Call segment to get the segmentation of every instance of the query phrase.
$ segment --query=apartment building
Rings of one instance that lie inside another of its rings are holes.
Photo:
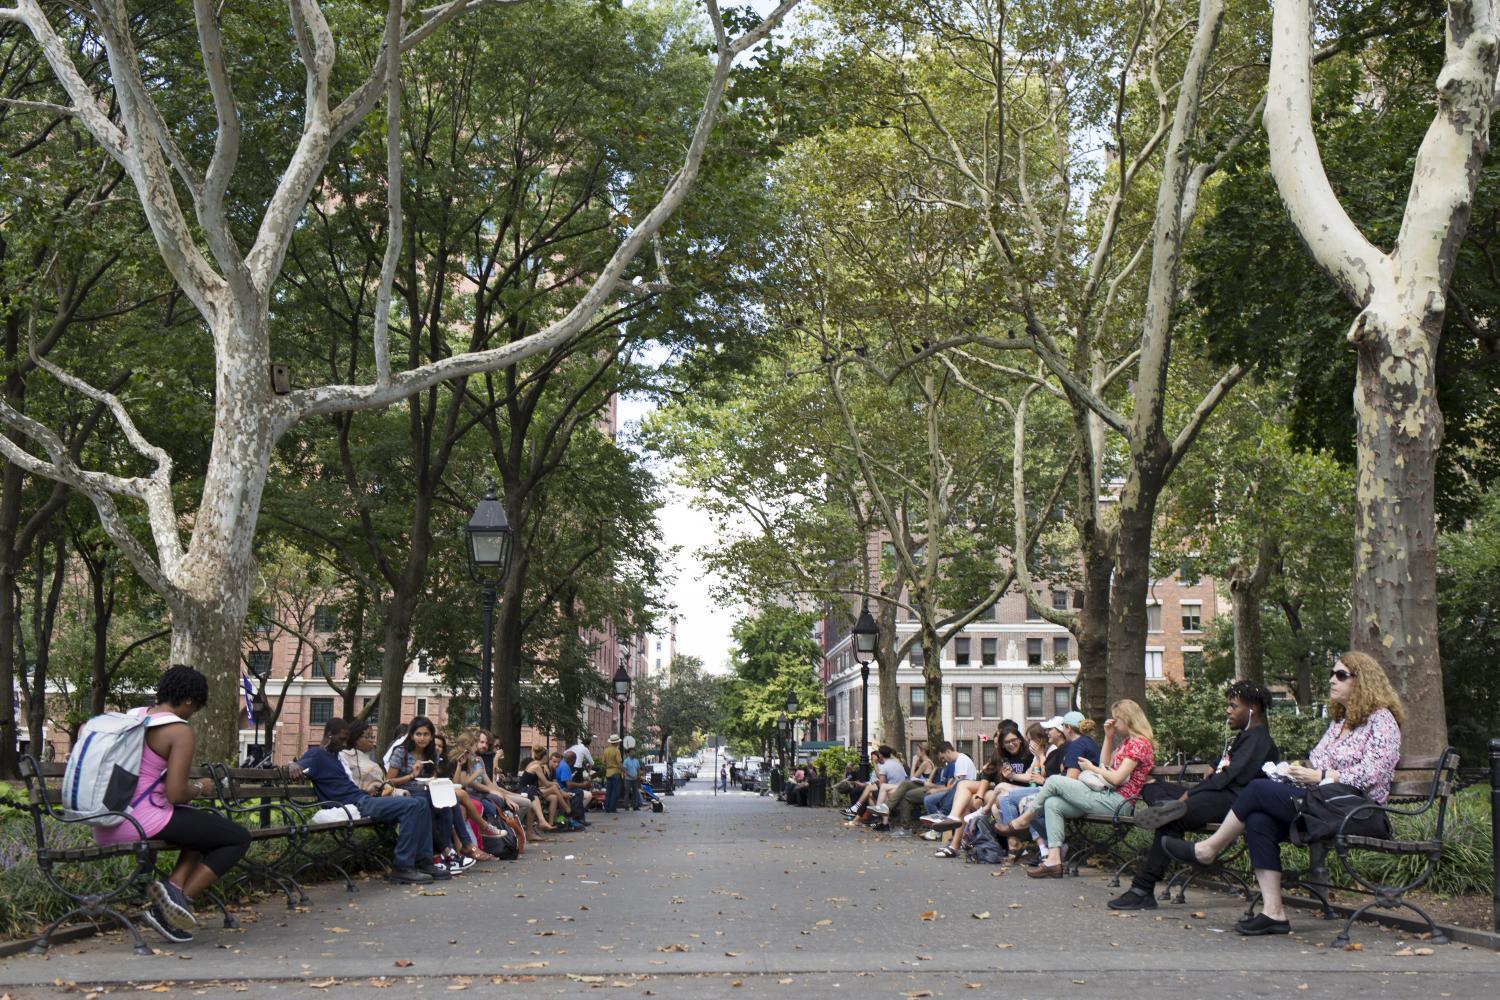
[[[945,736],[962,751],[977,758],[1004,718],[1025,725],[1072,709],[1078,666],[1076,642],[1068,631],[1033,614],[1020,593],[1007,593],[996,605],[947,643],[942,652],[942,716]],[[1148,636],[1144,666],[1149,684],[1182,679],[1201,659],[1206,625],[1220,612],[1216,582],[1185,568],[1153,584],[1148,604]],[[829,622],[824,624],[824,677],[826,712],[820,727],[824,738],[858,747],[861,734],[862,691],[860,666],[855,659],[850,635]],[[927,736],[923,650],[914,642],[897,671],[898,693],[908,721],[902,741],[908,753]],[[880,734],[880,695],[873,665],[869,688],[869,739],[895,743],[888,734]],[[1074,598],[1071,591],[1042,585],[1037,597],[1059,609],[1068,609]],[[917,624],[906,616],[897,616],[898,647],[917,632]]]

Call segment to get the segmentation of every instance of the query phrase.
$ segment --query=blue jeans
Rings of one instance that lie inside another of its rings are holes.
[[[1022,800],[1037,795],[1040,789],[1033,787],[1014,790],[999,799],[999,809],[1001,821],[1007,825],[1015,821],[1022,810],[1021,804]],[[1045,831],[1044,822],[1040,814],[1037,819],[1033,822],[1030,828],[1033,839],[1040,840],[1045,840]]]
[[[616,812],[622,793],[622,780],[620,775],[607,777],[605,798],[604,811],[610,813]]]
[[[631,808],[638,810],[642,808],[643,803],[641,789],[641,784],[639,778],[627,779],[629,801],[630,800]]]
[[[954,787],[943,791],[935,792],[924,797],[923,802],[924,815],[939,812],[946,815],[952,807],[956,793],[956,784]]]
[[[414,797],[377,797],[365,796],[356,803],[361,815],[383,823],[395,823],[398,827],[398,838],[394,854],[396,868],[411,868],[420,859],[429,861],[432,838],[431,814],[427,801]]]

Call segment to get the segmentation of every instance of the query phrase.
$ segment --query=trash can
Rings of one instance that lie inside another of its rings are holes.
[[[782,792],[784,785],[784,776],[780,768],[772,768],[770,778],[770,789],[772,794],[779,796]]]
[[[826,806],[828,779],[820,776],[812,778],[809,782],[806,801],[809,807],[820,808]]]

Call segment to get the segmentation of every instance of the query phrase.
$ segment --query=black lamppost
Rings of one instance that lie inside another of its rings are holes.
[[[862,694],[861,723],[860,766],[862,775],[868,772],[869,764],[868,739],[868,691],[869,663],[874,659],[878,635],[876,623],[870,613],[867,598],[863,600],[861,612],[852,630],[852,637],[856,659],[861,665]]]
[[[626,705],[629,699],[632,681],[627,668],[629,653],[628,647],[622,643],[620,659],[613,677],[613,685],[614,695],[619,707],[619,731],[622,741],[625,733],[625,717]]]
[[[786,718],[788,719],[788,732],[790,747],[790,769],[796,769],[796,732],[797,716],[800,706],[795,690],[790,690],[785,705]]]
[[[791,722],[786,714],[782,713],[778,718],[777,727],[779,737],[778,754],[781,760],[781,766],[783,774],[787,773],[786,745],[790,729]]]
[[[494,483],[490,482],[484,497],[476,507],[465,529],[471,579],[480,584],[483,610],[483,636],[480,681],[480,728],[490,729],[492,722],[491,697],[493,618],[498,586],[506,577],[511,559],[513,536],[503,506],[496,496]]]

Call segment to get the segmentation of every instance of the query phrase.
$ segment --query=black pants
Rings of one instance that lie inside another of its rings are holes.
[[[221,878],[246,854],[251,842],[251,835],[245,828],[217,814],[183,805],[176,805],[167,824],[155,837],[184,850],[200,852],[203,856],[202,862]]]
[[[1225,791],[1208,791],[1190,796],[1187,801],[1187,811],[1181,818],[1158,829],[1146,856],[1132,882],[1132,887],[1143,893],[1153,893],[1156,885],[1165,874],[1169,859],[1162,845],[1162,837],[1167,836],[1181,837],[1188,831],[1200,830],[1209,825],[1220,821],[1226,816],[1234,802],[1235,794]],[[1179,797],[1188,789],[1169,782],[1154,782],[1143,787],[1143,797],[1149,805],[1156,805]]]

